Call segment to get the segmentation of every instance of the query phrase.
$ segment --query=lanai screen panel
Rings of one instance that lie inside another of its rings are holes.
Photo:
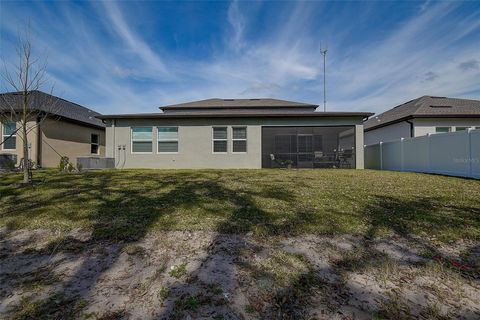
[[[355,143],[354,126],[338,126],[334,127],[330,126],[301,127],[289,126],[262,127],[262,167],[267,168],[280,168],[290,166],[300,168],[355,168]]]

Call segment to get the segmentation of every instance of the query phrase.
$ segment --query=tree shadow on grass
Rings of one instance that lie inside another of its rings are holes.
[[[480,208],[446,204],[439,198],[419,198],[407,201],[399,198],[381,196],[377,198],[375,202],[364,208],[365,216],[369,219],[370,227],[365,236],[365,243],[386,231],[394,234],[420,249],[427,255],[440,261],[451,261],[445,265],[456,268],[455,261],[467,267],[465,268],[457,268],[459,273],[467,277],[480,279],[478,265],[469,267],[463,263],[470,263],[465,258],[465,252],[457,252],[448,256],[441,249],[441,244],[447,237],[451,239],[469,239],[474,242],[478,240],[480,236],[477,232],[480,228]],[[467,250],[474,253],[478,245],[474,244]]]
[[[445,211],[445,204],[438,199],[421,198],[410,201],[391,197],[379,197],[363,209],[364,216],[369,220],[369,229],[354,245],[352,250],[348,251],[341,258],[331,262],[329,266],[320,268],[311,265],[287,287],[278,289],[268,307],[260,312],[260,318],[291,319],[302,319],[312,317],[308,312],[321,304],[324,308],[319,316],[323,318],[337,317],[351,319],[353,311],[353,317],[373,317],[389,319],[444,318],[458,318],[475,319],[479,315],[473,310],[450,310],[451,313],[442,315],[434,304],[418,304],[410,297],[397,289],[390,291],[365,293],[367,288],[357,283],[350,282],[350,274],[355,273],[359,274],[371,272],[376,268],[382,268],[382,263],[393,263],[397,266],[412,268],[426,267],[431,264],[441,263],[442,274],[449,267],[454,274],[459,274],[468,280],[480,279],[480,268],[472,266],[466,269],[458,268],[458,265],[443,263],[447,261],[460,261],[465,264],[467,260],[459,253],[447,256],[431,242],[414,235],[419,233],[415,228],[427,231],[429,226],[435,226],[440,231],[447,232],[452,228],[461,227],[465,224],[479,224],[479,208],[473,207],[448,206],[449,216],[443,216],[437,213],[441,206]],[[419,256],[421,250],[429,250],[442,261]],[[470,247],[462,254],[467,257],[478,251],[478,244]],[[381,240],[386,231],[395,237],[389,241]],[[378,245],[389,244],[392,251],[382,251]],[[260,274],[262,271],[249,264],[252,274]],[[367,305],[360,303],[361,299],[378,302]],[[427,293],[435,297],[437,292],[433,291]],[[396,281],[388,277],[383,281]],[[435,279],[436,274],[427,274]],[[460,293],[448,291],[453,295]],[[402,239],[406,245],[402,247]],[[352,308],[358,311],[356,315]],[[414,248],[407,246],[411,243]],[[394,277],[399,274],[390,274]]]
[[[281,201],[294,201],[293,193],[274,187],[264,187],[258,192],[251,192],[245,191],[240,193],[236,190],[229,189],[217,181],[210,181],[204,187],[219,200],[229,199],[233,205],[233,208],[222,221],[215,226],[216,233],[212,239],[204,258],[197,268],[190,272],[187,281],[178,283],[168,290],[176,293],[180,298],[176,300],[167,300],[163,309],[155,318],[160,319],[184,319],[189,316],[198,316],[199,310],[192,310],[188,308],[185,302],[211,293],[205,291],[205,286],[199,286],[200,283],[209,286],[216,286],[220,281],[231,292],[223,292],[225,299],[217,299],[214,303],[222,304],[212,316],[229,319],[240,319],[239,310],[235,310],[230,307],[228,299],[236,294],[233,290],[239,290],[234,286],[236,255],[239,250],[250,247],[247,234],[255,233],[264,236],[287,234],[297,226],[300,220],[305,223],[306,217],[301,214],[279,219],[260,208],[253,199],[253,196]],[[213,303],[209,299],[208,303]],[[201,304],[198,308],[202,308]]]
[[[100,260],[96,254],[88,254],[76,269],[74,274],[61,283],[55,294],[61,294],[65,303],[69,304],[68,308],[62,303],[62,310],[79,310],[71,306],[71,296],[87,297],[100,276],[106,272],[117,260],[125,247],[145,237],[154,224],[161,220],[162,228],[173,229],[174,220],[168,217],[181,208],[188,211],[201,206],[204,212],[219,213],[211,204],[226,203],[226,212],[217,227],[223,233],[245,233],[257,227],[273,232],[283,229],[284,223],[278,224],[273,221],[273,216],[265,213],[256,206],[249,193],[232,190],[213,178],[206,179],[200,175],[179,174],[161,175],[161,180],[154,183],[148,195],[143,194],[144,188],[122,188],[122,184],[109,173],[81,177],[73,190],[62,190],[66,186],[70,186],[72,182],[65,182],[64,178],[55,177],[51,179],[49,188],[57,191],[50,197],[32,203],[25,207],[26,214],[33,218],[28,212],[29,208],[60,203],[69,197],[77,201],[96,201],[96,211],[81,219],[88,219],[92,232],[91,237],[84,241],[72,238],[61,238],[51,244],[42,252],[36,252],[44,256],[39,263],[48,263],[49,257],[60,252],[74,254],[85,252],[94,252],[109,247],[106,258]],[[290,201],[290,194],[269,187],[261,190],[256,196],[285,201]],[[52,300],[47,298],[44,304],[36,303],[34,310],[30,310],[33,317],[40,316],[47,309],[51,310],[48,316],[58,316],[61,310],[49,309],[45,304],[50,305]],[[12,291],[16,288],[12,286]]]
[[[64,301],[71,302],[71,294],[76,291],[79,296],[88,296],[88,292],[94,285],[99,276],[114,263],[125,246],[145,236],[152,224],[160,217],[168,213],[168,206],[155,205],[151,203],[166,203],[174,206],[178,204],[178,192],[187,192],[179,187],[167,192],[160,192],[153,198],[144,196],[139,190],[125,189],[116,189],[113,193],[109,189],[114,183],[110,174],[102,174],[97,176],[95,188],[85,183],[75,188],[79,201],[95,200],[98,204],[96,211],[88,217],[92,226],[92,233],[88,240],[82,241],[73,238],[63,239],[53,242],[42,252],[36,252],[41,256],[37,261],[41,264],[48,264],[52,255],[59,252],[78,254],[87,250],[89,253],[109,247],[113,248],[105,259],[99,259],[97,255],[88,254],[78,267],[74,275],[63,281],[56,293],[66,297],[68,292],[69,297]],[[60,309],[48,308],[41,303],[36,303],[34,309],[30,310],[30,317],[45,317],[44,310],[50,310],[48,316],[57,317],[62,310],[78,310],[74,308],[67,308],[64,303]],[[44,201],[50,203],[61,202],[70,191],[59,191],[53,196]],[[51,182],[50,189],[62,188],[61,183]],[[157,185],[160,190],[166,185],[160,181]],[[30,205],[47,205],[41,201]],[[51,304],[52,299],[47,298],[44,303]],[[92,194],[92,188],[101,192]],[[16,290],[13,285],[11,291]],[[86,179],[89,183],[93,181]]]
[[[428,234],[433,231],[438,234],[445,232],[452,232],[472,226],[476,228],[480,227],[480,207],[470,207],[447,204],[439,198],[419,197],[412,199],[404,199],[400,197],[377,196],[363,210],[365,216],[369,221],[371,228],[367,234],[374,235],[382,229],[390,230],[400,235],[407,236],[421,232]],[[461,236],[473,236],[463,234]]]
[[[214,265],[224,263],[221,276],[225,281],[236,282],[236,249],[251,248],[251,233],[265,237],[283,237],[295,235],[304,230],[306,225],[317,224],[322,217],[300,197],[287,187],[261,183],[255,188],[241,188],[227,185],[221,174],[174,173],[157,175],[152,172],[153,181],[144,181],[125,172],[121,179],[114,173],[89,174],[79,178],[73,190],[62,189],[73,184],[61,177],[52,177],[50,188],[58,190],[52,197],[29,204],[30,208],[60,203],[68,196],[79,202],[95,201],[95,211],[81,218],[87,220],[92,227],[92,235],[88,240],[62,239],[51,244],[47,251],[70,253],[93,252],[108,247],[112,248],[100,262],[97,255],[88,255],[76,269],[75,274],[61,283],[55,294],[61,294],[65,299],[53,299],[62,303],[53,304],[50,298],[36,304],[30,315],[41,317],[49,310],[47,316],[64,316],[62,311],[71,310],[70,314],[78,313],[80,309],[74,306],[80,301],[71,297],[88,297],[99,278],[115,264],[126,247],[142,239],[159,223],[166,229],[176,229],[175,211],[192,212],[199,207],[207,214],[222,216],[212,224],[217,233],[213,237],[205,257],[199,266],[190,271],[187,280],[173,285],[170,291],[179,293],[179,300],[167,299],[156,318],[184,318],[189,314],[198,315],[194,301],[200,303],[222,303],[221,314],[236,318],[240,317],[238,309],[231,308],[228,297],[218,295],[213,298],[199,283],[215,286],[215,281],[209,273],[216,269]],[[365,270],[383,256],[373,244],[374,239],[385,231],[390,231],[409,241],[423,241],[420,237],[411,237],[420,230],[428,230],[430,224],[445,231],[472,223],[478,226],[479,208],[449,206],[448,211],[452,213],[447,217],[437,214],[438,207],[446,205],[440,199],[424,198],[409,200],[392,197],[376,197],[362,209],[360,214],[366,219],[369,229],[357,244],[358,252],[354,255],[346,255],[325,270],[311,266],[287,286],[275,289],[265,309],[258,311],[262,318],[299,319],[308,315],[309,305],[318,301],[315,293],[332,309],[328,312],[336,312],[358,293],[346,286],[348,272]],[[257,204],[259,200],[284,202],[292,204],[289,214],[276,215]],[[125,188],[126,182],[130,185],[150,183],[147,195],[144,188]],[[324,226],[325,233],[336,233],[340,228],[333,224]],[[254,273],[262,271],[244,261],[245,267]],[[335,281],[322,277],[326,273],[334,274]],[[381,312],[393,317],[395,310]],[[209,300],[200,300],[201,295],[210,296]],[[229,255],[218,253],[230,249]],[[229,261],[218,261],[226,256]],[[329,300],[339,303],[330,305]],[[46,253],[44,263],[49,260]],[[377,311],[368,309],[370,313]]]
[[[465,223],[478,224],[478,208],[472,207],[448,206],[449,216],[438,215],[438,209],[446,206],[439,199],[423,198],[407,201],[401,198],[379,197],[363,208],[363,215],[368,221],[369,228],[364,236],[359,237],[352,250],[342,255],[340,259],[333,261],[326,267],[315,267],[312,261],[306,271],[292,278],[292,282],[288,286],[268,287],[260,296],[256,294],[252,299],[261,305],[254,310],[261,319],[302,319],[315,316],[309,313],[320,305],[324,307],[321,314],[315,315],[323,318],[338,317],[348,319],[357,311],[357,316],[385,318],[390,319],[414,319],[420,316],[425,318],[440,317],[464,317],[468,319],[477,318],[473,309],[452,309],[448,315],[443,315],[436,308],[435,304],[418,304],[402,292],[390,291],[364,293],[367,289],[360,284],[350,282],[349,275],[367,273],[376,268],[383,268],[383,264],[391,263],[408,268],[417,268],[437,262],[419,255],[422,249],[434,250],[437,256],[446,258],[444,253],[436,248],[435,244],[414,235],[421,230],[427,230],[431,224],[444,233]],[[306,206],[298,211],[293,220],[288,219],[268,229],[266,236],[288,235],[297,222],[308,223],[309,219],[316,219],[315,214]],[[248,261],[242,261],[241,266],[252,274],[260,289],[262,279],[275,279],[275,274],[262,269]],[[190,311],[180,309],[173,302],[164,311],[159,318],[185,318]],[[238,310],[228,310],[226,318],[238,317]],[[241,246],[248,247],[249,238],[241,235]],[[472,273],[466,273],[461,270],[452,270],[471,280]],[[387,241],[381,240],[386,231],[395,237]],[[186,291],[190,284],[180,284],[175,290]],[[391,252],[384,252],[378,245],[389,244]],[[237,276],[233,264],[229,272],[232,279]],[[196,279],[202,271],[201,267],[191,273]],[[206,262],[214,253],[214,246],[207,254]],[[377,272],[387,272],[384,281],[396,281],[388,278],[389,272],[380,270]],[[428,293],[434,297],[438,294],[433,291]],[[373,303],[365,304],[362,299]],[[458,255],[452,259],[461,259]],[[217,238],[212,243],[222,240]],[[263,216],[266,212],[259,212]],[[415,244],[414,248],[408,244]],[[263,300],[263,304],[257,301]]]

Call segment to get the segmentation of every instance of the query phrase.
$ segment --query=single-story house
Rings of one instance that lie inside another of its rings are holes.
[[[383,113],[371,117],[364,123],[365,137],[364,137],[366,145],[397,140],[403,138],[416,137],[431,134],[465,130],[469,128],[480,129],[480,100],[474,100],[429,96],[424,96],[395,107]]]
[[[29,157],[38,167],[55,167],[59,165],[61,156],[67,156],[73,164],[76,164],[76,157],[90,155],[105,156],[105,124],[97,117],[99,113],[77,104],[40,91],[33,91],[29,93],[30,118],[27,123],[29,130],[27,134],[29,147]],[[23,96],[21,92],[0,93],[0,111],[2,122],[0,126],[0,155],[13,155],[17,160],[17,165],[23,157],[23,146],[19,122],[15,120],[20,116],[23,104],[22,103]]]
[[[365,112],[316,112],[318,105],[273,99],[220,99],[216,98],[160,107],[161,112],[155,113],[102,115],[97,117],[106,122],[106,156],[115,158],[116,168],[263,168],[284,167],[313,168],[363,168],[363,120],[373,114]]]

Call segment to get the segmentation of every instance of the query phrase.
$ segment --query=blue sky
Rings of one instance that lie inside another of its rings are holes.
[[[432,1],[384,2],[219,2],[63,2],[12,2],[0,1],[0,55],[7,64],[15,62],[14,47],[19,30],[29,20],[35,55],[48,58],[48,75],[54,85],[55,94],[105,113],[156,112],[161,105],[215,97],[230,98],[270,97],[322,104],[323,96],[323,66],[319,50],[321,41],[328,43],[327,80],[327,108],[331,111],[366,111],[379,112],[422,95],[438,95],[480,99],[480,2],[436,2]]]

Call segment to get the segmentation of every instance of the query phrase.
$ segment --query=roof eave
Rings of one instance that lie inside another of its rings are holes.
[[[176,110],[199,109],[258,109],[281,108],[315,108],[315,109],[319,107],[318,105],[310,105],[306,104],[304,105],[272,105],[250,106],[239,106],[241,105],[235,106],[181,106],[177,107],[175,106],[171,106],[157,107],[161,110]]]
[[[49,113],[42,110],[36,110],[36,114],[39,115],[46,116],[50,118],[62,119],[62,120],[81,125],[91,127],[103,129],[107,128],[105,127],[107,126],[100,124],[96,124],[88,122],[87,122],[73,118],[52,113]],[[95,118],[100,119],[99,116],[95,116]],[[0,113],[2,113],[1,111],[0,109]]]
[[[365,133],[372,130],[381,128],[386,126],[391,125],[409,120],[416,118],[480,118],[480,114],[452,114],[454,115],[438,114],[434,115],[430,114],[427,114],[423,115],[411,115],[407,116],[391,121],[380,124],[364,129]]]
[[[140,119],[144,118],[165,119],[177,119],[200,118],[267,118],[272,117],[276,118],[281,117],[287,118],[310,117],[314,118],[337,117],[359,117],[366,118],[372,116],[374,113],[362,112],[352,112],[348,113],[344,112],[329,112],[327,113],[320,112],[316,113],[294,114],[253,114],[207,114],[178,115],[176,114],[136,114],[102,115],[96,117],[103,120],[112,119]]]

